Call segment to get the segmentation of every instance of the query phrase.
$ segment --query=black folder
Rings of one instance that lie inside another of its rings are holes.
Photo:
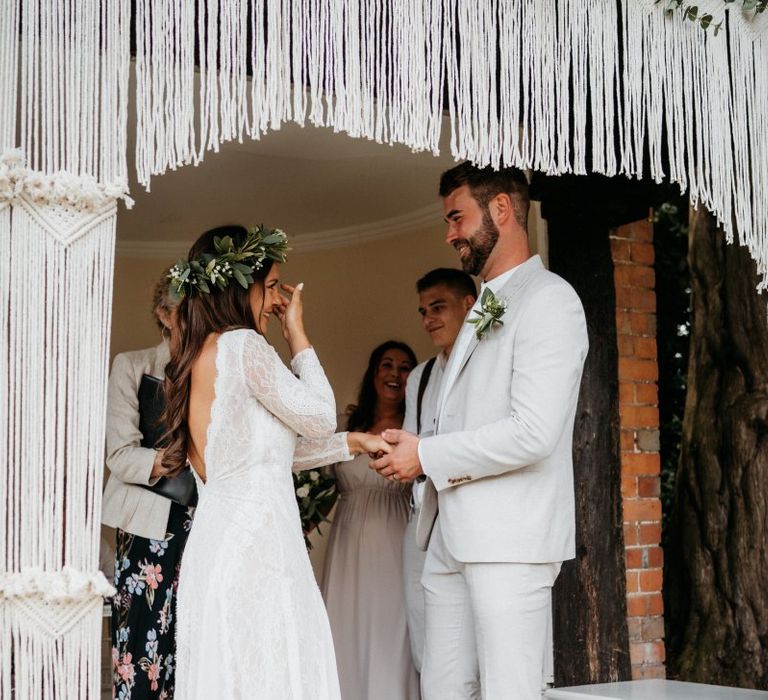
[[[147,374],[143,374],[138,391],[139,415],[139,429],[142,434],[141,447],[155,448],[160,446],[160,441],[164,432],[164,427],[160,421],[164,408],[163,380]],[[144,488],[186,507],[195,506],[197,502],[197,491],[194,478],[189,465],[174,477],[162,477],[153,485],[139,485]]]

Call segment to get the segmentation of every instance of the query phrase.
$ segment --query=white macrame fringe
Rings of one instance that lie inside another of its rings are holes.
[[[453,157],[495,167],[511,165],[552,174],[587,173],[672,180],[715,214],[729,237],[749,247],[762,277],[768,272],[768,213],[763,195],[768,177],[768,126],[764,119],[767,89],[762,73],[768,58],[767,21],[748,22],[740,9],[730,9],[730,26],[718,35],[644,0],[555,0],[194,0],[137,0],[137,110],[136,167],[139,182],[148,188],[151,177],[187,163],[199,163],[207,150],[217,150],[224,141],[256,137],[287,122],[310,123],[385,143],[403,143],[415,150],[438,152],[445,86]],[[198,76],[193,49],[196,35],[200,40]]]
[[[19,141],[31,170],[47,174],[64,171],[77,175],[89,175],[104,183],[127,189],[127,116],[130,26],[130,0],[76,0],[4,0],[0,14],[0,27],[11,27],[0,39],[0,55],[13,59],[0,70],[0,88],[5,89],[5,83],[16,84],[14,62],[18,59],[19,71],[18,89],[1,95],[17,95],[18,102],[3,99],[4,110],[19,110]],[[12,25],[20,6],[21,38],[19,42],[18,21]],[[6,127],[5,114],[0,112]]]
[[[10,667],[3,667],[3,678],[1,688],[4,698],[46,700],[94,700],[100,697],[100,640],[99,631],[101,626],[102,604],[100,599],[96,599],[81,612],[65,635],[57,638],[51,638],[45,627],[33,622],[24,608],[0,604],[0,616],[3,626],[0,637],[4,647],[2,654],[5,662],[6,648],[13,660],[12,681]],[[42,610],[41,614],[55,614],[55,610]]]

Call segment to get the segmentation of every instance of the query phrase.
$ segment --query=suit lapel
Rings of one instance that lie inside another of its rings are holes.
[[[540,256],[534,255],[519,266],[515,272],[496,294],[497,297],[506,297],[508,304],[508,313],[513,311],[516,296],[525,286],[530,277],[544,268]],[[473,329],[471,339],[464,353],[457,370],[453,375],[453,381],[445,387],[441,404],[441,413],[450,392],[456,385],[463,370],[481,341],[477,337]],[[472,311],[466,317],[470,318]]]

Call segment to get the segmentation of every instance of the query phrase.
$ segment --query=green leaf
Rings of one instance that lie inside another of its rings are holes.
[[[235,279],[245,290],[249,287],[248,282],[240,270],[236,268],[233,268],[233,275]]]

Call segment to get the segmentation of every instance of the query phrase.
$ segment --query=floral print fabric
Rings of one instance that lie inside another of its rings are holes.
[[[172,700],[174,693],[176,591],[182,554],[192,522],[193,509],[173,503],[170,510],[166,539],[162,540],[146,539],[118,529],[116,540],[115,586],[117,593],[112,601],[112,632],[113,698],[120,700]]]

